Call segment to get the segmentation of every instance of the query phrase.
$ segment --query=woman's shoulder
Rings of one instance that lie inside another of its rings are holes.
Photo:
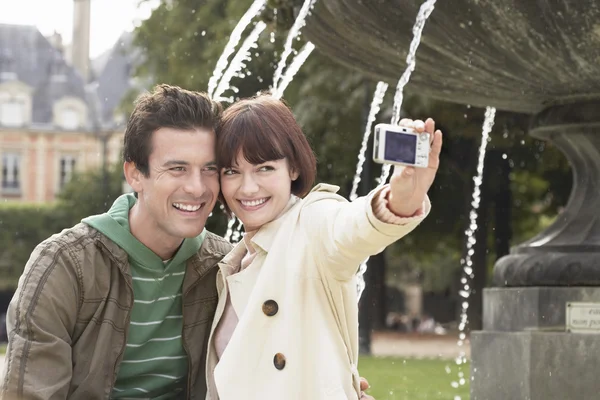
[[[339,186],[329,184],[325,183],[319,183],[306,195],[302,201],[304,207],[308,205],[312,204],[318,201],[327,200],[347,202],[345,198],[337,194],[340,188]]]
[[[328,215],[330,215],[344,203],[348,203],[347,199],[337,193],[340,189],[338,186],[324,183],[320,183],[313,188],[301,201],[299,211],[302,219],[310,218],[313,224]]]

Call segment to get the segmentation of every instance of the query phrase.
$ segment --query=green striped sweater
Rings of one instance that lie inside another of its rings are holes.
[[[182,398],[185,387],[188,369],[188,360],[182,344],[182,285],[185,273],[186,261],[199,250],[206,232],[193,239],[185,239],[176,254],[168,261],[163,261],[153,252],[131,235],[129,228],[128,213],[136,200],[133,195],[124,195],[118,198],[107,213],[87,218],[82,221],[95,228],[111,239],[128,253],[133,282],[134,299],[124,356],[119,368],[116,382],[110,399],[155,399],[159,400]]]

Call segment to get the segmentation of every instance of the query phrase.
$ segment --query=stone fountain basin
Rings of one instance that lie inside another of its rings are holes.
[[[506,0],[439,0],[425,26],[420,46],[417,53],[417,64],[407,90],[438,99],[481,107],[492,106],[502,110],[525,113],[536,113],[550,106],[592,100],[600,97],[600,2],[592,0],[530,0],[526,1]],[[320,0],[316,5],[303,31],[319,50],[343,64],[362,71],[375,79],[395,83],[406,67],[406,55],[413,36],[412,30],[421,2],[414,0]]]

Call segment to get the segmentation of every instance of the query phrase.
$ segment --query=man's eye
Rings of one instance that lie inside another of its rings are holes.
[[[173,171],[180,172],[185,171],[185,167],[179,166],[181,167],[174,167],[170,169]]]

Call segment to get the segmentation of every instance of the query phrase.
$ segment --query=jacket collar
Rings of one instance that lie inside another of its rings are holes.
[[[224,239],[214,234],[208,232],[202,244],[199,252],[191,257],[187,263],[186,274],[184,281],[182,292],[184,294],[201,278],[214,268],[221,259],[230,252],[232,247],[231,244]]]
[[[207,273],[210,270],[231,250],[231,244],[224,239],[208,231],[207,234],[200,248],[199,252],[190,257],[187,262],[185,285],[184,290]],[[128,261],[128,254],[120,247],[103,234],[96,230],[98,240],[110,255],[117,263],[119,268],[124,275],[130,278],[131,274]]]
[[[221,267],[226,269],[224,272],[226,276],[236,272],[241,264],[241,261],[246,253],[247,249],[243,240],[238,242],[238,243],[234,245],[233,249],[218,263]]]
[[[268,253],[276,237],[280,227],[288,220],[293,210],[301,204],[301,199],[293,195],[292,195],[282,215],[281,215],[276,219],[261,227],[251,240],[252,243],[264,251]]]
[[[128,254],[120,247],[106,236],[100,232],[93,228],[86,225],[87,226],[96,233],[98,241],[102,246],[117,263],[118,267],[125,276],[131,277],[131,273],[128,264]]]

